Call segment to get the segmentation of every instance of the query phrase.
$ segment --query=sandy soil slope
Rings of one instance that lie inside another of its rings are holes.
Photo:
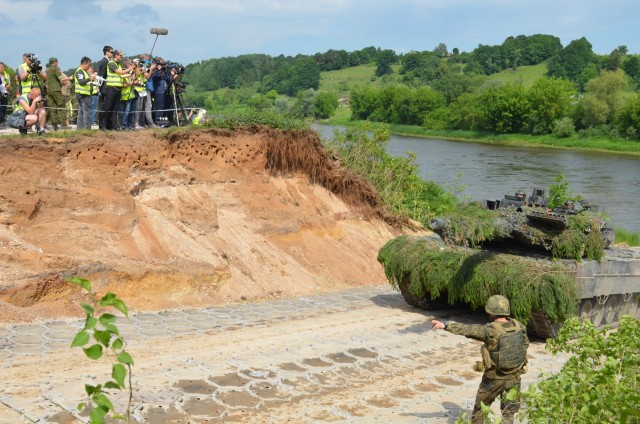
[[[241,129],[164,132],[124,132],[81,135],[68,139],[44,138],[3,138],[0,146],[0,322],[20,322],[77,314],[81,290],[63,279],[74,274],[93,280],[98,292],[114,291],[135,311],[192,306],[203,306],[327,291],[384,282],[385,276],[376,259],[378,250],[387,240],[400,234],[401,226],[380,208],[373,188],[342,167],[325,152],[315,132],[282,131],[259,127]]]

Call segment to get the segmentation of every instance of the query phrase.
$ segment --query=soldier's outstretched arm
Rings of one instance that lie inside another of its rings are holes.
[[[432,320],[432,329],[443,329],[457,335],[461,335],[470,338],[481,341],[487,341],[489,338],[487,326],[478,324],[463,324],[450,321],[446,322],[442,322],[437,320]]]

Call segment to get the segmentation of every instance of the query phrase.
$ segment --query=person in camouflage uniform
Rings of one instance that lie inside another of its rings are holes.
[[[64,130],[69,128],[66,125],[67,105],[66,98],[62,91],[63,85],[69,84],[70,78],[63,74],[59,67],[57,58],[51,57],[47,66],[46,72],[47,78],[47,102],[49,121],[53,126],[53,129],[57,131],[62,125]]]
[[[475,324],[470,325],[451,322],[443,322],[436,320],[432,320],[432,329],[443,329],[452,333],[481,341],[485,344],[481,347],[482,361],[477,363],[474,369],[478,371],[483,370],[483,376],[477,393],[472,415],[472,424],[483,424],[483,416],[480,404],[491,405],[496,398],[501,397],[502,423],[507,424],[513,423],[514,417],[520,406],[517,398],[512,401],[506,400],[506,394],[513,388],[520,391],[521,375],[525,373],[527,361],[526,357],[529,341],[526,332],[526,327],[516,320],[509,317],[510,313],[510,307],[508,299],[503,296],[496,295],[489,298],[485,307],[486,312],[490,315],[492,322],[485,325]]]

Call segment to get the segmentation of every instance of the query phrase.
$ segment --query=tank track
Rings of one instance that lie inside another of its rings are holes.
[[[429,300],[423,297],[416,296],[411,293],[403,287],[401,287],[400,291],[404,299],[409,305],[425,310],[434,310],[451,309],[452,305],[448,304],[446,297],[447,296],[433,300]]]
[[[630,315],[637,318],[640,314],[640,303],[638,299],[639,293],[631,293],[627,294],[618,294],[581,299],[578,311],[579,320],[588,320],[592,322],[596,328],[601,328],[607,325],[616,326],[621,316],[626,315]],[[527,326],[528,333],[544,339],[553,338],[557,338],[562,323],[553,323],[546,315],[539,311],[532,312],[532,314],[529,322]]]

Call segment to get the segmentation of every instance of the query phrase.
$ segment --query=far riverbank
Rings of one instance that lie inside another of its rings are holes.
[[[318,121],[323,124],[351,128],[365,124],[372,130],[379,128],[389,128],[390,134],[423,138],[433,138],[456,141],[518,147],[533,147],[542,146],[550,148],[568,149],[599,152],[611,152],[628,155],[640,156],[640,141],[617,140],[601,137],[579,138],[576,134],[572,137],[562,139],[549,135],[505,134],[495,134],[476,131],[448,130],[428,130],[420,126],[392,124],[366,121],[354,121],[350,119],[351,113],[349,108],[338,108],[335,115],[330,119]]]

